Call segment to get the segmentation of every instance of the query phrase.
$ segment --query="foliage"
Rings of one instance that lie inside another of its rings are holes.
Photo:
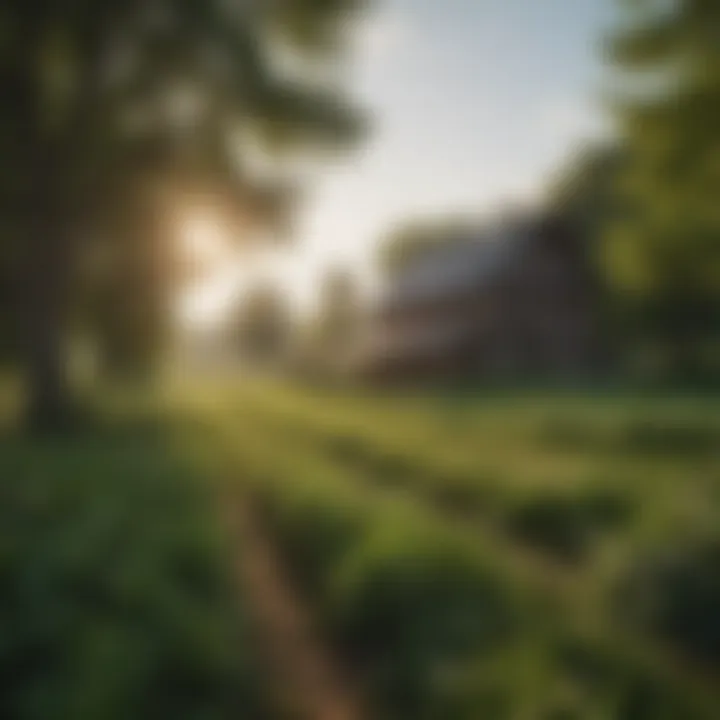
[[[382,272],[389,277],[393,277],[399,274],[433,250],[456,240],[469,232],[473,234],[477,234],[477,222],[469,221],[462,218],[444,218],[431,220],[418,220],[407,223],[393,231],[384,241],[380,248],[379,265]]]
[[[648,426],[702,428],[703,437],[716,432],[716,398],[595,396],[466,399],[462,402],[427,396],[386,397],[263,385],[239,389],[231,412],[217,422],[233,426],[225,456],[259,499],[295,579],[311,599],[333,647],[338,648],[370,692],[373,717],[447,718],[512,717],[712,718],[718,691],[697,680],[681,646],[665,642],[661,651],[651,642],[642,617],[617,615],[614,601],[619,570],[645,566],[646,548],[671,545],[691,527],[706,527],[713,538],[717,528],[717,482],[708,478],[717,455],[687,452],[684,442],[661,447],[647,438]],[[694,561],[688,564],[683,586],[712,591],[711,577]],[[655,583],[641,596],[670,598],[683,593]],[[560,433],[560,428],[575,428],[576,436]]]
[[[280,288],[269,285],[254,288],[238,305],[233,322],[232,330],[237,348],[243,357],[254,362],[271,364],[283,360],[287,355],[290,345],[292,330],[292,319],[289,301]]]
[[[547,552],[563,561],[576,562],[582,559],[603,531],[616,529],[631,514],[632,506],[629,498],[607,492],[590,491],[575,497],[567,494],[553,493],[540,493],[535,497],[525,498],[509,511],[504,522],[508,532],[537,550]]]
[[[186,197],[208,194],[223,197],[224,211],[242,224],[270,212],[257,191],[259,180],[250,173],[245,157],[234,156],[249,145],[278,150],[348,142],[359,134],[358,116],[336,87],[330,90],[314,70],[291,76],[279,69],[278,53],[312,54],[316,64],[332,62],[339,47],[330,42],[362,3],[351,0],[278,0],[268,3],[181,0],[161,0],[151,3],[121,0],[30,3],[12,0],[2,8],[0,149],[4,160],[0,189],[0,216],[13,232],[2,234],[2,241],[23,250],[22,301],[28,312],[22,325],[28,336],[32,410],[39,424],[55,425],[62,420],[67,392],[63,355],[71,304],[90,305],[76,274],[97,241],[118,243],[120,248],[129,247],[128,239],[139,236],[153,248],[143,258],[167,257],[172,214]],[[140,213],[140,226],[117,228],[117,216],[136,213],[133,197],[139,192],[152,209],[150,216]],[[134,281],[164,285],[171,270],[162,263],[161,276],[143,266]],[[164,292],[141,292],[148,305]],[[163,303],[148,315],[163,315]]]
[[[681,653],[699,663],[716,666],[720,660],[720,624],[716,610],[720,601],[720,545],[717,538],[710,538],[658,550],[647,557],[638,558],[621,582],[618,591],[618,611],[622,618],[674,647]]]
[[[0,441],[2,551],[0,555],[0,622],[2,626],[0,716],[13,720],[60,718],[197,717],[236,718],[239,707],[244,717],[261,718],[257,669],[248,638],[246,620],[239,611],[232,579],[224,560],[224,539],[217,529],[207,484],[203,484],[174,449],[169,428],[160,418],[135,409],[131,415],[108,415],[106,426],[89,436],[63,442],[31,443],[4,435]]]
[[[630,208],[608,246],[608,262],[614,280],[623,297],[627,311],[634,314],[637,326],[664,354],[665,362],[676,372],[687,374],[717,369],[711,351],[720,326],[720,275],[718,271],[720,224],[716,203],[717,169],[720,148],[717,129],[720,118],[720,58],[716,36],[720,22],[720,9],[716,3],[685,0],[675,3],[649,2],[627,10],[628,22],[615,39],[613,58],[632,88],[621,100],[625,139],[629,147],[630,162],[621,186]]]
[[[2,709],[7,717],[124,716],[174,713],[180,717],[245,715],[260,718],[264,699],[257,692],[273,680],[266,665],[258,675],[252,631],[231,581],[227,536],[219,530],[211,495],[222,478],[223,498],[239,482],[238,491],[251,496],[303,596],[309,600],[325,636],[369,695],[371,717],[473,720],[478,717],[664,718],[708,720],[716,715],[717,689],[702,680],[688,660],[713,672],[717,666],[715,626],[718,494],[715,453],[687,451],[686,439],[664,448],[649,426],[703,428],[704,438],[717,430],[717,398],[592,396],[464,399],[374,396],[254,384],[240,388],[202,386],[168,405],[177,418],[157,411],[157,398],[120,398],[102,412],[107,422],[85,438],[42,444],[5,437],[2,452],[4,549],[0,557],[1,615],[6,632],[0,646],[0,661],[8,670]],[[484,500],[458,513],[459,491]],[[705,529],[703,542],[685,542],[688,528]],[[455,505],[442,501],[449,483]]]
[[[447,692],[448,680],[468,663],[495,652],[512,641],[519,618],[515,604],[503,580],[481,564],[471,545],[409,523],[377,528],[345,561],[334,583],[334,616],[345,647],[368,684],[375,689],[395,715],[406,717],[442,717],[452,710],[452,699]]]
[[[304,362],[319,374],[331,375],[342,368],[354,354],[360,336],[362,319],[362,303],[356,280],[350,271],[339,268],[335,268],[326,272],[322,282],[317,310],[307,329],[304,346],[301,350]]]
[[[590,246],[600,245],[610,225],[624,214],[623,200],[619,185],[620,178],[628,161],[628,149],[614,144],[598,144],[584,148],[563,168],[550,186],[546,203],[549,212],[563,217]]]
[[[16,360],[19,352],[19,345],[16,325],[18,321],[17,313],[14,306],[15,299],[12,285],[15,281],[15,268],[12,256],[7,251],[7,244],[2,237],[9,230],[3,227],[0,231],[0,365]]]

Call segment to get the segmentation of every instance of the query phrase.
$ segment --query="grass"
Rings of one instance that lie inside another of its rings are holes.
[[[379,718],[547,717],[670,718],[713,717],[719,699],[712,682],[719,668],[705,645],[697,645],[696,627],[684,634],[689,618],[701,608],[713,644],[713,554],[698,564],[691,548],[674,577],[693,577],[692,598],[677,601],[661,578],[647,581],[659,591],[663,622],[643,616],[646,587],[632,580],[653,564],[646,560],[691,533],[701,546],[719,527],[716,401],[679,398],[626,398],[616,404],[594,398],[495,399],[455,406],[430,398],[383,398],[339,396],[288,388],[259,388],[241,392],[230,414],[219,419],[237,475],[258,494],[291,567],[325,619],[331,637],[351,659],[375,699]],[[621,588],[632,612],[620,618],[615,610]],[[577,428],[583,442],[558,429]]]
[[[256,689],[257,671],[249,647],[247,626],[230,577],[226,543],[216,523],[209,487],[179,450],[181,431],[177,423],[157,410],[134,402],[132,409],[103,407],[98,413],[102,424],[87,435],[59,441],[29,441],[8,431],[0,440],[0,628],[0,716],[4,718],[202,718],[261,717],[261,700]]]
[[[324,635],[367,693],[373,720],[573,719],[578,720],[711,720],[717,716],[720,661],[717,609],[720,604],[720,400],[710,397],[598,395],[384,396],[273,385],[231,386],[189,388],[169,400],[105,397],[93,433],[59,443],[29,443],[6,430],[0,441],[0,520],[4,530],[0,548],[0,661],[3,668],[0,716],[9,718],[262,717],[271,678],[253,642],[254,632],[231,577],[233,548],[217,517],[217,491],[247,494],[276,543],[292,581],[320,619]]]

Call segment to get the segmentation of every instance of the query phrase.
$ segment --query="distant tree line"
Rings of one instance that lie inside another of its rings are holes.
[[[320,287],[316,305],[307,314],[293,312],[288,292],[279,285],[267,282],[258,285],[238,301],[230,320],[228,331],[230,342],[235,348],[238,359],[250,365],[264,369],[288,371],[302,375],[328,378],[346,373],[355,355],[362,323],[366,312],[357,279],[350,270],[339,267],[330,267],[319,280]]]

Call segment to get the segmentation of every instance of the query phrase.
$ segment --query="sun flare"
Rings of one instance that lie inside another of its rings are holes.
[[[217,321],[226,311],[236,283],[231,271],[236,264],[236,250],[230,230],[220,215],[206,209],[196,209],[182,216],[177,222],[177,243],[186,281],[181,290],[178,300],[177,309],[184,324],[205,326]]]
[[[203,272],[210,271],[222,265],[230,256],[232,252],[232,244],[228,232],[219,219],[205,213],[190,214],[181,224],[180,231],[180,239],[181,251],[186,262]]]

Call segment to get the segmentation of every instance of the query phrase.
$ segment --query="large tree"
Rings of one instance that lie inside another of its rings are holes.
[[[110,219],[135,206],[131,200],[141,186],[153,209],[136,232],[162,247],[167,239],[169,206],[200,190],[221,188],[229,198],[254,198],[255,182],[239,151],[247,146],[278,149],[329,141],[348,141],[358,130],[357,116],[327,74],[319,72],[343,46],[342,31],[363,0],[6,0],[0,8],[0,148],[4,163],[0,175],[0,212],[3,222],[2,242],[12,247],[23,273],[19,282],[31,419],[36,426],[57,427],[67,418],[69,396],[65,373],[64,345],[80,267],[96,241],[111,243],[128,239]],[[146,253],[157,261],[157,251]]]
[[[622,117],[629,154],[629,166],[622,183],[631,210],[609,246],[612,275],[643,327],[678,371],[687,372],[701,368],[711,339],[717,336],[720,325],[720,100],[720,4],[715,0],[678,0],[672,3],[659,0],[647,0],[626,5],[627,21],[613,44],[613,57],[625,76]]]
[[[293,328],[293,321],[289,298],[285,295],[280,287],[270,284],[263,284],[253,289],[237,307],[231,330],[238,350],[242,358],[256,365],[273,366],[281,363],[287,359]]]
[[[629,163],[628,152],[622,144],[614,142],[589,145],[573,156],[569,163],[563,166],[550,185],[544,205],[546,212],[560,217],[582,236],[589,245],[599,245],[609,227],[623,216],[624,200],[618,184]]]

